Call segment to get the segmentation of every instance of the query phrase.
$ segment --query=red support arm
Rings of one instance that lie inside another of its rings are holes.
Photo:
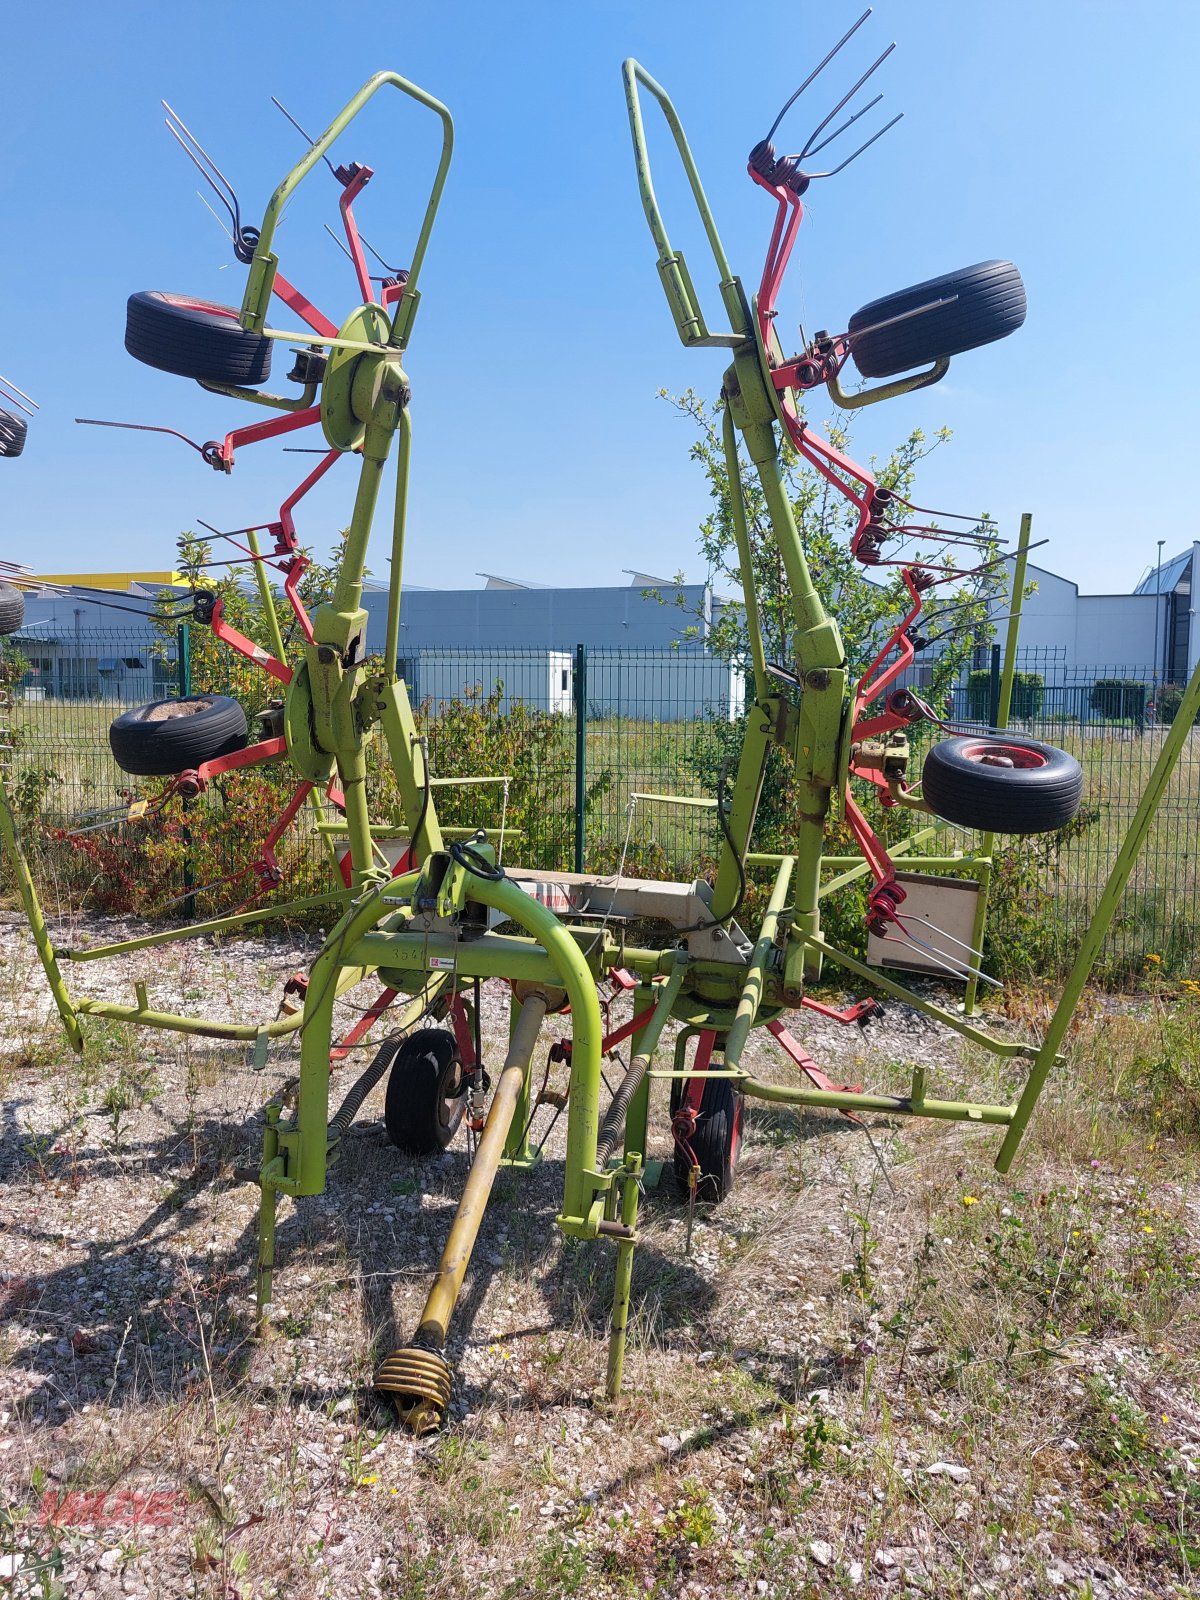
[[[280,737],[258,742],[201,764],[195,771],[202,783],[227,773],[275,759],[286,754],[286,738]]]
[[[831,1080],[815,1062],[799,1042],[788,1031],[782,1022],[777,1019],[767,1024],[768,1029],[790,1058],[819,1090],[861,1093],[863,1086],[859,1084],[838,1084]],[[825,1011],[839,1020],[844,1020],[834,1012],[814,1004],[812,1008]]]
[[[214,605],[211,625],[214,635],[236,651],[263,668],[266,672],[283,684],[289,684],[293,676],[293,669],[278,660],[267,650],[224,621],[223,614],[224,600],[219,598]]]
[[[386,986],[371,1006],[353,1025],[339,1045],[330,1050],[330,1064],[343,1060],[349,1054],[352,1048],[362,1041],[378,1019],[390,1006],[399,991]]]
[[[373,303],[374,295],[359,234],[352,210],[353,202],[373,176],[373,169],[362,165],[354,174],[346,185],[339,204],[347,239],[361,294],[364,302]]]
[[[285,434],[318,422],[320,417],[320,406],[313,406],[301,411],[289,413],[264,422],[231,431],[227,434],[217,453],[216,463],[226,472],[232,469],[236,449],[242,445]]]
[[[337,338],[338,328],[277,270],[274,281],[274,293],[321,337],[328,338]]]

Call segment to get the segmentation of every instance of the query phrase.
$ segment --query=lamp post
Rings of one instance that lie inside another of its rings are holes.
[[[1157,712],[1157,697],[1159,666],[1159,648],[1158,644],[1159,624],[1159,615],[1161,607],[1161,578],[1162,550],[1165,540],[1159,538],[1157,542],[1158,556],[1156,571],[1156,591],[1154,650],[1153,686],[1153,701]]]

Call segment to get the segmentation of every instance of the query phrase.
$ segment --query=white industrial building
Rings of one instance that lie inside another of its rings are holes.
[[[1037,587],[1023,601],[1019,641],[1024,653],[1058,661],[1072,677],[1124,668],[1168,682],[1186,682],[1200,655],[1200,632],[1194,625],[1193,574],[1200,571],[1200,541],[1148,571],[1131,594],[1087,594],[1078,584],[1030,563],[1027,579]],[[1007,613],[1007,597],[996,609]],[[1003,622],[997,624],[998,637],[1003,637]]]
[[[518,699],[547,711],[569,711],[574,706],[577,647],[586,649],[588,716],[618,715],[657,721],[740,715],[744,705],[743,674],[707,652],[708,639],[724,604],[708,584],[680,584],[633,572],[626,584],[580,588],[546,587],[491,575],[475,590],[405,589],[402,602],[399,657],[414,699],[438,707],[470,687],[489,693],[501,681],[506,701]],[[1022,663],[1066,684],[1111,674],[1172,682],[1185,682],[1200,655],[1193,597],[1200,572],[1200,541],[1152,568],[1129,594],[1087,595],[1071,580],[1031,563],[1027,575],[1035,590],[1024,599],[1020,637]],[[174,642],[149,621],[159,585],[133,583],[119,590],[81,583],[26,597],[26,621],[12,641],[30,663],[25,692],[58,698],[93,698],[132,704],[174,691]],[[383,650],[387,592],[370,588],[363,594],[368,616],[368,651]],[[997,637],[1003,637],[1007,596],[995,605]],[[928,670],[929,658],[918,658],[915,680]]]

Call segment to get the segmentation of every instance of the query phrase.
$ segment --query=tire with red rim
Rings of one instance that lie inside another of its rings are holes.
[[[202,381],[253,387],[266,381],[271,369],[271,340],[241,328],[238,310],[194,297],[145,290],[128,297],[125,347],[133,357],[157,369]]]
[[[697,1185],[697,1200],[712,1203],[723,1201],[733,1186],[741,1144],[744,1097],[727,1078],[713,1078],[705,1082],[696,1121],[696,1128],[688,1142],[700,1169]],[[690,1163],[686,1154],[677,1144],[674,1157],[674,1173],[679,1195],[686,1199],[688,1195]],[[684,1094],[692,1081],[676,1079],[672,1081],[671,1110],[673,1116],[682,1103]]]
[[[936,744],[928,751],[923,768],[923,797],[935,814],[954,824],[972,829],[1012,834],[1033,834],[1054,831],[1072,821],[1080,807],[1084,776],[1078,760],[1065,751],[1044,743],[997,734],[955,737]]]

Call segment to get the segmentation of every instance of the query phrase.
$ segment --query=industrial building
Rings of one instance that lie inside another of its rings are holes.
[[[406,588],[402,596],[399,657],[414,700],[440,705],[467,692],[491,693],[499,681],[503,695],[553,712],[575,705],[577,649],[586,649],[588,714],[675,720],[704,715],[739,716],[745,701],[742,673],[708,653],[707,643],[724,604],[709,584],[680,584],[642,573],[629,573],[621,585],[572,588],[544,586],[485,573],[477,590]],[[1151,567],[1129,594],[1094,595],[1047,569],[1030,564],[1027,575],[1035,590],[1024,600],[1020,644],[1027,660],[1045,663],[1066,683],[1116,671],[1162,682],[1185,682],[1200,655],[1200,630],[1195,627],[1194,577],[1200,574],[1199,542]],[[30,663],[25,692],[71,698],[102,698],[132,704],[171,692],[175,681],[174,642],[151,624],[156,595],[176,573],[57,575],[61,590],[27,595],[25,624],[15,640]],[[368,651],[383,650],[387,591],[367,588]],[[997,626],[1002,631],[1007,600],[996,603]]]

